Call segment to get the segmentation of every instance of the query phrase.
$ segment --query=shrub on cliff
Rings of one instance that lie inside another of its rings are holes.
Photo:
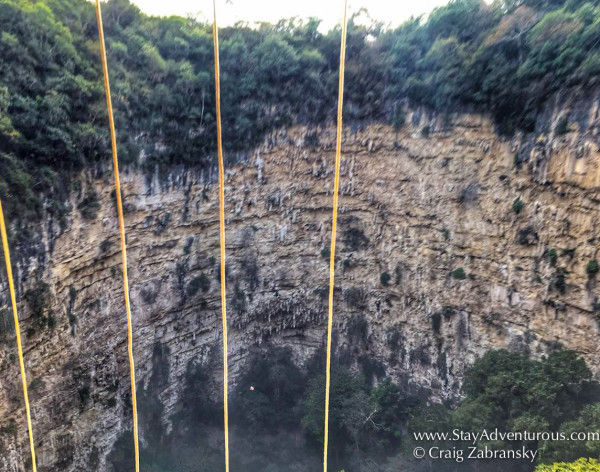
[[[590,261],[589,261],[586,267],[586,271],[589,276],[591,277],[595,275],[600,271],[600,267],[598,261],[596,260],[592,260]]]
[[[99,202],[97,194],[92,188],[85,196],[82,200],[77,207],[81,214],[84,219],[93,220],[95,219],[97,214],[101,207]]]
[[[519,197],[513,201],[512,206],[513,211],[517,214],[520,214],[524,206],[524,204],[520,197]]]
[[[462,280],[466,279],[466,273],[464,269],[465,268],[460,267],[458,268],[453,270],[450,274],[452,277],[458,280]]]
[[[4,339],[8,335],[14,332],[14,326],[12,314],[9,310],[4,308],[0,308],[0,341]]]
[[[545,256],[550,266],[553,267],[556,265],[558,259],[558,255],[556,250],[554,248],[550,248],[545,251]]]
[[[32,315],[40,327],[46,326],[48,324],[52,323],[52,313],[50,310],[51,297],[50,286],[46,283],[38,279],[32,287],[25,291],[23,298],[26,300]]]
[[[193,278],[189,283],[187,287],[187,295],[191,297],[195,296],[199,292],[197,291],[202,291],[204,293],[208,292],[211,283],[209,278],[205,274],[201,274]]]

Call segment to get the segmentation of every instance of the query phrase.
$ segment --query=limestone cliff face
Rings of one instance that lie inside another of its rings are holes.
[[[463,114],[445,122],[414,112],[400,131],[376,125],[344,132],[334,324],[338,348],[379,361],[388,374],[408,388],[422,390],[434,400],[456,397],[465,367],[489,348],[506,348],[539,356],[561,346],[578,351],[600,376],[598,303],[599,287],[585,266],[597,257],[597,239],[600,235],[600,152],[597,145],[595,106],[587,107],[587,119],[569,124],[570,132],[557,137],[553,130],[563,111],[548,113],[549,132],[510,140],[498,137],[488,119]],[[60,237],[49,223],[43,231],[45,249],[34,258],[18,260],[19,292],[48,283],[46,303],[36,309],[54,317],[54,327],[37,328],[31,302],[21,301],[27,371],[31,385],[34,428],[41,471],[106,470],[106,456],[119,433],[129,426],[129,375],[117,225],[112,194],[111,173],[81,178],[84,189],[91,185],[99,195],[100,209],[95,219],[87,220],[75,210]],[[326,331],[328,273],[335,130],[292,129],[274,134],[243,163],[228,166],[226,187],[230,369],[233,383],[250,348],[267,342],[290,346],[301,364],[323,345]],[[202,362],[221,347],[217,190],[212,176],[184,169],[150,177],[131,170],[123,174],[138,381],[147,383],[156,345],[168,348],[169,384],[159,395],[169,415],[180,395],[182,380],[189,362]],[[0,471],[22,471],[29,455],[13,337],[8,336],[0,351]]]

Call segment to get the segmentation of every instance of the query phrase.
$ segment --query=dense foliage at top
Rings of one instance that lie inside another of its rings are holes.
[[[392,30],[366,20],[361,12],[350,20],[348,40],[345,115],[347,124],[375,120],[402,126],[406,105],[423,105],[442,111],[468,108],[492,113],[501,131],[532,130],[541,105],[556,91],[594,85],[600,73],[600,8],[597,0],[498,0],[490,6],[482,0],[456,0],[433,11],[427,19],[413,19]],[[65,190],[63,176],[107,155],[107,129],[94,8],[85,0],[0,0],[0,166],[0,188],[11,211],[40,213],[39,194],[56,196]],[[156,18],[145,16],[127,0],[110,0],[103,8],[122,162],[150,164],[182,163],[207,166],[215,149],[213,58],[210,26],[180,17]],[[222,90],[225,146],[228,155],[249,149],[262,139],[266,131],[294,122],[317,124],[333,119],[335,113],[340,29],[323,34],[318,29],[318,19],[288,20],[252,28],[241,24],[221,32]],[[60,198],[50,198],[47,205],[59,206]],[[62,208],[47,208],[61,213]]]

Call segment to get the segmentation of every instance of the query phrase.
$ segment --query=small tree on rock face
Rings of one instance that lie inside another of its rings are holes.
[[[517,214],[518,214],[522,211],[524,204],[520,197],[519,197],[513,201],[512,206],[513,211]]]
[[[547,260],[551,267],[553,267],[556,265],[558,257],[557,251],[553,248],[549,248],[551,249],[546,250],[545,255]]]
[[[598,261],[594,259],[594,260],[589,261],[586,267],[586,271],[587,273],[590,277],[594,276],[600,271],[600,267]]]
[[[458,280],[462,280],[466,279],[466,274],[464,268],[460,267],[456,269],[455,269],[450,273],[452,277]]]
[[[53,319],[51,309],[50,311],[50,306],[52,299],[49,285],[41,280],[37,280],[35,285],[26,291],[23,298],[27,301],[33,317],[41,327],[45,326],[49,321]]]

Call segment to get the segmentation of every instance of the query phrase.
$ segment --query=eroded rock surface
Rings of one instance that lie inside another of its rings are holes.
[[[336,280],[335,325],[337,346],[381,362],[389,375],[408,389],[417,387],[435,400],[457,397],[464,368],[488,349],[503,348],[539,356],[561,346],[579,351],[598,377],[600,373],[598,299],[600,289],[586,265],[596,259],[600,227],[599,153],[593,106],[585,129],[574,123],[566,135],[543,134],[509,141],[496,135],[490,121],[479,116],[460,115],[447,124],[415,114],[400,131],[378,125],[344,132]],[[40,471],[105,470],[106,456],[117,437],[129,424],[129,371],[118,236],[110,171],[94,178],[82,177],[82,184],[95,187],[101,208],[92,221],[74,210],[62,234],[45,226],[43,255],[17,261],[26,361]],[[228,166],[226,188],[230,370],[233,384],[250,348],[268,342],[291,346],[299,363],[305,362],[325,342],[335,129],[294,129],[275,133],[243,163]],[[149,177],[131,169],[123,173],[137,375],[140,382],[148,382],[156,344],[166,347],[169,379],[159,396],[166,409],[165,427],[179,396],[188,363],[201,362],[221,347],[218,226],[218,192],[211,175],[181,169]],[[23,471],[29,454],[13,336],[0,347],[0,471]],[[35,315],[22,294],[40,284],[48,283],[43,313]],[[39,327],[37,316],[52,316],[54,327]]]

